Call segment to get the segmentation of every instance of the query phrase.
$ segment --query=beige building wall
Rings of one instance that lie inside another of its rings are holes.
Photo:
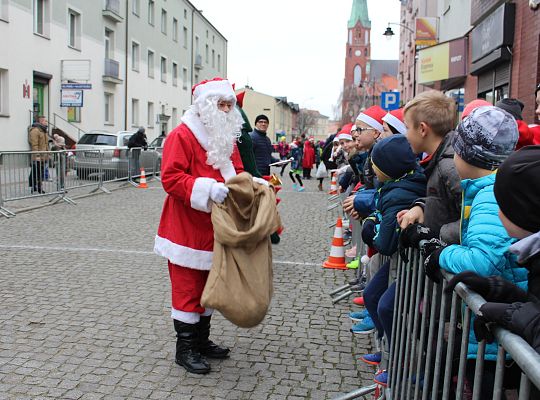
[[[256,115],[265,114],[269,119],[268,135],[272,142],[276,142],[276,133],[285,131],[289,139],[292,131],[292,111],[288,104],[278,98],[249,89],[241,88],[236,91],[236,93],[245,92],[243,103],[243,109],[246,114],[251,125],[254,127]]]

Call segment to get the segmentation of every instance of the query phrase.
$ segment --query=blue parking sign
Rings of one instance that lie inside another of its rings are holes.
[[[384,109],[388,111],[394,110],[399,108],[400,102],[400,94],[399,92],[395,92],[391,91],[393,92],[382,92],[381,95],[381,107]]]

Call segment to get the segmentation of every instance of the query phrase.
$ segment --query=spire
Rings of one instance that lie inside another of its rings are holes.
[[[348,29],[354,28],[358,21],[359,21],[364,28],[371,28],[371,23],[369,19],[368,9],[367,4],[367,0],[353,0],[353,4],[350,18],[348,22]]]

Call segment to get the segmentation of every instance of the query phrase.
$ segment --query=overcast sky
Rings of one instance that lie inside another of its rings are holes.
[[[228,39],[228,77],[238,88],[248,84],[257,91],[276,96],[286,96],[289,101],[299,103],[301,107],[315,109],[331,118],[343,84],[347,27],[353,0],[318,1],[308,0],[275,0],[271,1],[245,0],[218,1],[214,0],[190,0],[194,5],[203,11],[203,15]],[[382,35],[388,22],[399,22],[400,4],[399,0],[368,0],[369,16],[372,24],[371,33],[372,59],[398,59],[399,38],[397,34],[389,41]],[[393,26],[394,33],[399,34],[399,26]]]

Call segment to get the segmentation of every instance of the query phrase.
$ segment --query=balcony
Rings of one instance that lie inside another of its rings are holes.
[[[107,18],[116,23],[121,21],[122,23],[123,19],[120,14],[120,0],[105,0],[105,4],[104,8],[102,12],[103,17]]]
[[[119,73],[120,67],[118,61],[107,58],[105,58],[104,69],[103,81],[115,84],[119,84],[123,82],[119,77]]]
[[[202,56],[198,54],[195,57],[194,65],[193,67],[198,70],[201,70],[203,68],[202,61]]]

